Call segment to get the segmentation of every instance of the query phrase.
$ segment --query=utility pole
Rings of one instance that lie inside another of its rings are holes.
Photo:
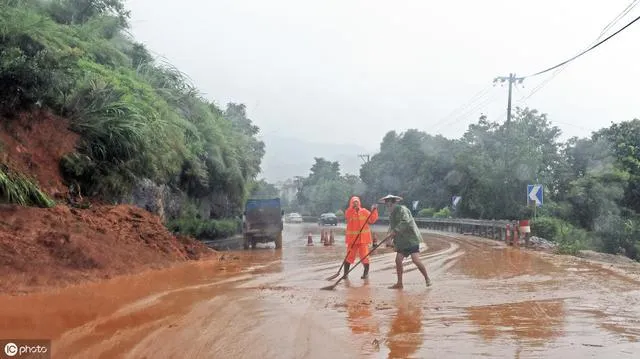
[[[504,83],[507,80],[509,85],[508,92],[507,117],[507,121],[506,122],[508,126],[511,121],[511,116],[512,116],[511,112],[512,94],[512,87],[515,82],[522,84],[524,77],[517,78],[514,73],[510,73],[508,77],[502,76],[496,77],[493,82],[495,87],[496,82]]]
[[[507,118],[505,124],[505,139],[504,153],[505,185],[508,187],[512,175],[510,170],[511,168],[511,161],[509,159],[511,144],[511,130],[512,108],[512,88],[515,82],[522,84],[524,77],[518,78],[514,73],[510,73],[508,77],[502,76],[496,77],[493,82],[495,87],[496,82],[503,83],[508,80],[508,93],[507,114]],[[509,190],[503,191],[503,205],[506,206],[511,203],[513,199]],[[505,213],[508,217],[511,213]]]

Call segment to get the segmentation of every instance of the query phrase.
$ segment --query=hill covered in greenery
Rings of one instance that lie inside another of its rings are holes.
[[[244,104],[228,104],[224,109],[203,97],[185,75],[169,64],[156,61],[147,49],[128,34],[129,14],[120,0],[2,0],[0,7],[0,109],[3,122],[8,122],[18,114],[42,108],[70,120],[72,130],[80,135],[77,151],[64,157],[61,162],[62,173],[69,183],[77,183],[85,195],[113,202],[129,197],[143,179],[162,186],[183,199],[180,210],[167,218],[172,226],[181,231],[188,227],[190,232],[210,232],[217,235],[234,228],[234,223],[210,221],[238,216],[242,203],[254,184],[264,153],[264,144],[256,138],[259,130],[246,115]],[[8,174],[1,177],[5,200],[12,201],[5,193],[20,189]],[[203,223],[183,223],[187,218],[195,218]],[[51,205],[47,200],[35,204]]]

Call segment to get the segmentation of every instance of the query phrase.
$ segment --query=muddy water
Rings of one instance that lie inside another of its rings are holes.
[[[405,288],[402,292],[386,289],[396,280],[392,253],[381,253],[373,258],[370,280],[360,280],[360,266],[332,292],[317,290],[331,283],[323,279],[336,272],[344,253],[343,238],[337,237],[336,247],[325,247],[318,244],[317,226],[287,225],[282,252],[268,247],[242,253],[228,252],[222,261],[194,263],[170,269],[42,294],[17,297],[0,297],[0,338],[52,338],[54,358],[421,358],[429,357],[566,358],[633,358],[640,352],[640,283],[597,266],[566,261],[562,258],[544,259],[535,253],[502,246],[498,243],[447,234],[426,234],[428,249],[421,254],[435,285],[427,289],[418,271],[410,263],[405,266]],[[315,231],[315,246],[306,246],[306,233]]]

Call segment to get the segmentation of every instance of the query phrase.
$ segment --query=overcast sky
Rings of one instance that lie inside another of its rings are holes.
[[[189,75],[206,96],[222,105],[230,101],[246,103],[251,117],[264,133],[303,137],[311,141],[342,143],[355,142],[375,151],[386,131],[415,128],[457,139],[482,112],[494,120],[504,121],[506,113],[507,87],[491,87],[492,78],[514,72],[519,76],[525,76],[556,64],[584,49],[598,37],[602,29],[633,1],[629,0],[586,1],[574,0],[470,0],[447,1],[317,0],[126,0],[132,14],[132,32],[139,41]],[[518,102],[553,73],[527,79],[522,86],[514,90],[514,105],[528,105],[549,114],[551,120],[568,136],[587,136],[592,131],[616,122],[640,117],[638,82],[640,78],[640,21],[619,35],[569,65],[537,93],[524,102]],[[614,32],[640,14],[638,5],[608,33]],[[482,96],[458,116],[447,116],[480,92]]]

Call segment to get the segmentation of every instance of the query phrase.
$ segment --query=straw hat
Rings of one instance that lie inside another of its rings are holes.
[[[403,198],[401,197],[389,194],[388,195],[379,199],[379,203],[395,202],[399,202],[403,200]]]

